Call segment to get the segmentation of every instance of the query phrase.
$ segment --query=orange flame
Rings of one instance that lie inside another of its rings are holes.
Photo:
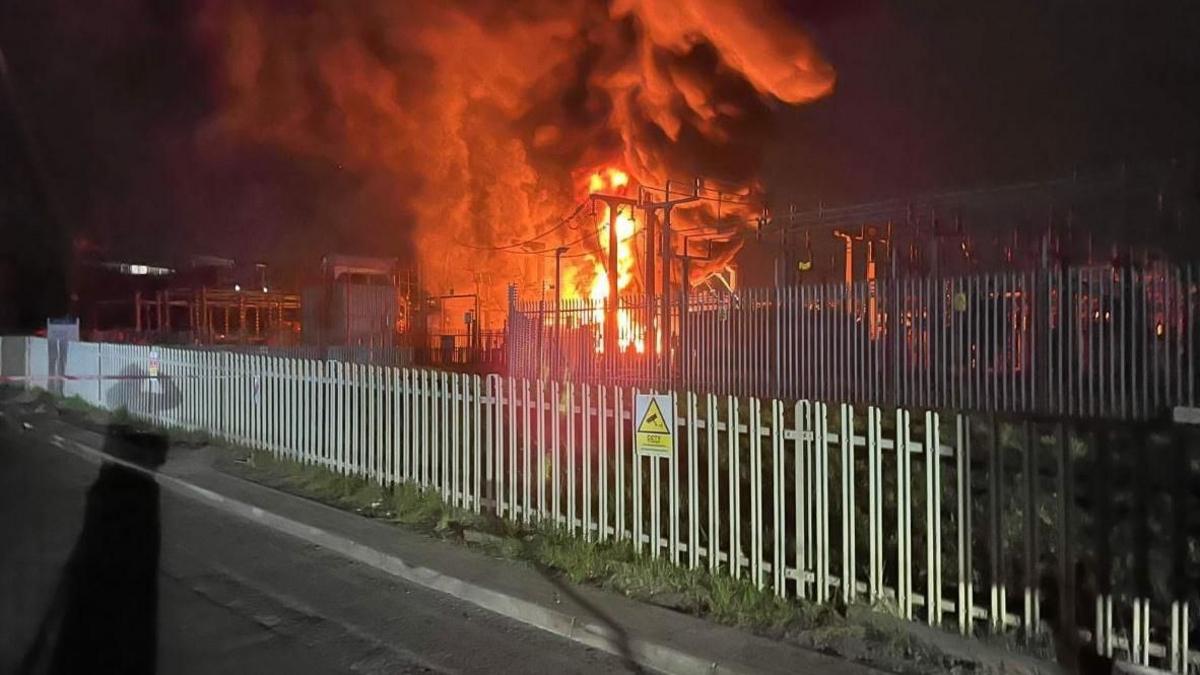
[[[630,205],[619,205],[614,219],[607,204],[599,201],[596,216],[596,245],[598,250],[594,252],[590,264],[591,281],[583,284],[576,283],[565,288],[567,299],[585,297],[595,304],[587,322],[597,326],[597,352],[603,352],[605,343],[605,318],[604,303],[609,299],[608,262],[610,255],[610,221],[615,221],[617,240],[617,286],[619,295],[628,289],[634,278],[636,266],[634,240],[638,230],[637,216]],[[625,194],[630,186],[629,174],[615,167],[608,167],[591,174],[587,181],[588,194]],[[620,352],[631,348],[640,353],[645,352],[644,329],[635,321],[629,309],[617,309],[617,342]],[[568,278],[578,278],[579,272],[568,274]]]

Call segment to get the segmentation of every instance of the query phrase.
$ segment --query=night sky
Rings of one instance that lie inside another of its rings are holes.
[[[780,115],[778,153],[769,160],[768,179],[780,193],[811,203],[821,198],[834,203],[910,193],[1053,177],[1117,163],[1192,157],[1200,144],[1200,7],[1187,2],[881,2],[853,0],[845,3],[797,2],[796,13],[810,13],[814,35],[840,76],[833,96]]]
[[[196,0],[1,1],[0,46],[9,62],[16,100],[0,99],[0,225],[9,244],[0,255],[1,329],[29,325],[56,308],[70,240],[94,242],[114,257],[171,262],[195,252],[270,260],[294,275],[312,269],[329,250],[404,256],[403,246],[381,228],[363,225],[398,216],[383,212],[385,187],[371,185],[333,165],[291,158],[274,149],[214,141],[207,129],[217,104],[212,78],[213,57],[195,37]],[[763,176],[773,202],[843,203],[880,197],[1063,175],[1077,169],[1145,159],[1192,158],[1200,145],[1200,9],[1192,2],[895,2],[814,0],[788,3],[794,15],[805,22],[839,77],[832,96],[801,108],[779,110]],[[14,102],[27,123],[44,168],[49,199],[43,199],[14,112]]]

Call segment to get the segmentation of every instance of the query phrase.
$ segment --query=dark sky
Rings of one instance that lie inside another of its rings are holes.
[[[0,12],[0,44],[8,53],[20,98],[53,181],[53,191],[71,228],[124,257],[156,261],[203,253],[311,264],[324,252],[341,244],[366,248],[373,242],[331,238],[333,228],[310,227],[324,216],[316,187],[337,191],[347,179],[333,167],[313,165],[252,146],[232,148],[208,141],[205,130],[217,106],[212,85],[213,56],[198,46],[194,28],[196,2],[187,0],[108,0],[99,4],[72,0],[44,0],[36,3],[8,2]],[[370,234],[346,230],[340,234]]]
[[[1189,156],[1200,148],[1200,6],[1186,2],[1064,2],[1060,1],[950,2],[795,2],[797,15],[812,15],[810,23],[825,53],[839,72],[835,94],[808,107],[784,111],[779,118],[777,152],[769,160],[768,179],[775,190],[807,202],[842,202],[898,194],[1053,177],[1103,165]]]
[[[774,198],[808,204],[865,200],[877,197],[1061,175],[1077,167],[1193,155],[1200,144],[1200,8],[1192,2],[1055,2],[1044,0],[977,2],[792,0],[790,7],[809,27],[838,74],[837,90],[828,98],[803,108],[781,109],[763,175]],[[331,166],[296,161],[269,150],[206,143],[205,125],[215,108],[210,76],[211,58],[196,43],[192,23],[197,0],[0,0],[0,46],[8,56],[18,99],[43,155],[53,194],[67,227],[128,256],[154,261],[197,252],[266,258],[300,270],[331,250],[376,253],[388,243],[369,228],[341,228],[343,207],[372,214],[371,187]],[[30,186],[22,153],[17,152],[11,106],[5,100],[0,107],[2,154],[0,227],[28,239],[48,221],[32,207],[16,206]],[[12,259],[0,280],[11,291],[17,274]],[[363,195],[350,203],[325,199],[339,192]]]

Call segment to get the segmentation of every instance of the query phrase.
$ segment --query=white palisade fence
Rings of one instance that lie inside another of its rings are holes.
[[[43,338],[0,339],[8,381],[58,391],[168,427],[204,431],[223,440],[385,484],[410,483],[436,492],[455,506],[526,523],[552,526],[592,541],[627,540],[645,555],[745,579],[780,596],[816,602],[884,602],[902,616],[967,634],[1046,631],[1040,580],[1048,572],[1073,580],[1079,545],[1072,446],[1062,434],[1026,429],[1028,437],[1050,438],[1013,451],[966,416],[917,411],[674,392],[674,455],[669,458],[640,456],[633,450],[635,389],[224,352],[77,342],[55,357]],[[1075,617],[1082,634],[1101,651],[1137,663],[1194,673],[1199,656],[1188,647],[1195,623],[1195,589],[1185,588],[1163,599],[1146,590],[1103,585],[1094,596],[1095,616]],[[1055,607],[1077,607],[1076,584],[1057,583]]]

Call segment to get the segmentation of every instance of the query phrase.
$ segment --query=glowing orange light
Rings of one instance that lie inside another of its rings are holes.
[[[587,289],[587,296],[594,304],[589,323],[598,325],[596,350],[603,353],[605,341],[604,331],[605,319],[604,302],[610,298],[606,262],[609,258],[610,232],[610,206],[600,202],[596,217],[597,237],[601,251],[599,258],[592,263],[592,277]],[[637,225],[634,213],[631,206],[618,206],[614,219],[617,238],[617,284],[618,292],[625,290],[633,280],[636,260],[633,246]],[[631,348],[642,354],[645,350],[644,330],[633,318],[629,309],[618,309],[617,314],[617,332],[616,341],[621,352]],[[628,173],[614,167],[608,167],[591,175],[588,179],[588,189],[590,193],[608,192],[619,193],[630,185]]]

